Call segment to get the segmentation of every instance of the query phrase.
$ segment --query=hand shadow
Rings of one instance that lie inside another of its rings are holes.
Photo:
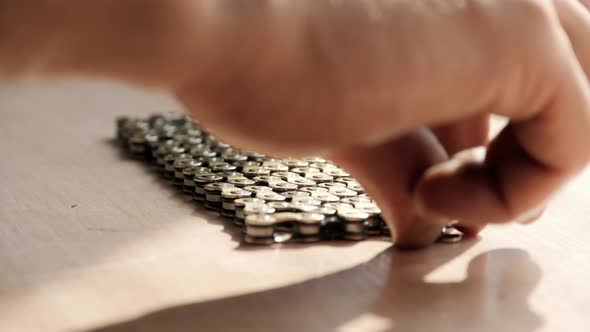
[[[438,246],[422,252],[400,252],[389,249],[367,263],[344,271],[282,288],[216,300],[201,302],[164,309],[133,320],[97,329],[91,332],[154,331],[178,332],[193,331],[366,331],[400,331],[404,332],[421,331],[453,332],[462,331],[534,331],[542,325],[542,321],[529,307],[527,299],[541,277],[541,271],[525,251],[513,249],[494,250],[477,256],[469,264],[467,278],[462,282],[432,283],[424,281],[425,276],[466,249],[469,245]],[[378,327],[367,329],[371,324],[353,325],[369,316],[380,322]]]

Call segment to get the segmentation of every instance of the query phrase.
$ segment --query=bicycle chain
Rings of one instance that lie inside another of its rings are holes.
[[[117,118],[117,140],[129,156],[151,162],[166,179],[195,200],[203,203],[205,207],[233,220],[236,225],[242,228],[245,242],[253,244],[270,244],[288,241],[314,242],[322,240],[362,240],[370,236],[390,236],[390,231],[381,216],[381,210],[365,192],[361,184],[332,162],[319,157],[277,159],[258,153],[242,151],[219,140],[185,115],[177,113],[153,114],[145,119],[122,117]],[[447,226],[442,229],[438,242],[452,243],[460,241],[464,234],[451,226]]]

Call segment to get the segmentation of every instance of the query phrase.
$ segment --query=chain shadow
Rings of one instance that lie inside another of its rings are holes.
[[[167,308],[132,320],[95,329],[87,332],[146,332],[163,331],[172,332],[205,331],[283,331],[287,332],[312,331],[363,331],[370,325],[354,326],[355,322],[371,317],[376,318],[380,325],[369,330],[377,332],[448,331],[478,331],[485,332],[508,331],[533,332],[544,323],[530,308],[527,301],[529,294],[533,291],[541,276],[540,268],[524,251],[516,249],[503,249],[486,252],[474,258],[469,264],[466,279],[460,282],[432,283],[424,281],[425,276],[465,250],[473,243],[448,246],[437,246],[429,250],[418,252],[400,252],[393,249],[385,251],[370,261],[354,268],[297,284],[267,291]]]

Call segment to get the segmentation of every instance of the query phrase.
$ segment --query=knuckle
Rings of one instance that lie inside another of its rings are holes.
[[[560,26],[558,15],[550,0],[502,0],[498,2],[495,14],[499,24],[504,25],[501,29],[502,34],[506,40],[516,42],[520,45],[528,49],[534,49],[537,51],[542,47],[546,51],[550,51],[547,47],[547,42],[552,43]]]
[[[522,23],[529,24],[531,23],[545,25],[553,21],[555,17],[555,12],[551,4],[551,1],[545,0],[504,0],[503,4],[507,6],[506,10],[509,10],[510,16],[518,19]]]

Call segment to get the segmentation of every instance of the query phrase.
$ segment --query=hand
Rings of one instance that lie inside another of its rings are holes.
[[[587,77],[590,72],[590,27],[589,0],[295,0],[291,1],[179,0],[78,1],[0,0],[0,72],[11,75],[29,72],[48,75],[68,73],[98,75],[173,91],[195,116],[220,137],[243,148],[279,155],[325,154],[355,175],[380,205],[400,247],[421,247],[432,243],[443,224],[458,219],[460,228],[475,233],[487,224],[532,219],[563,184],[584,168],[590,156],[590,90]],[[510,123],[489,145],[485,155],[460,151],[487,144],[488,115],[497,114],[510,118]]]
[[[230,142],[248,148],[283,155],[324,153],[355,175],[380,205],[389,224],[396,231],[398,247],[420,247],[432,243],[444,223],[456,219],[464,230],[475,233],[488,224],[533,218],[556,190],[585,166],[590,155],[590,91],[586,73],[590,73],[590,13],[576,0],[429,1],[425,0],[376,1],[301,1],[265,9],[266,28],[249,42],[255,51],[248,58],[251,62],[239,70],[219,71],[215,81],[196,80],[180,89],[178,95],[201,121]],[[510,123],[490,144],[486,154],[458,152],[471,147],[486,145],[489,114],[498,114],[510,118]]]

